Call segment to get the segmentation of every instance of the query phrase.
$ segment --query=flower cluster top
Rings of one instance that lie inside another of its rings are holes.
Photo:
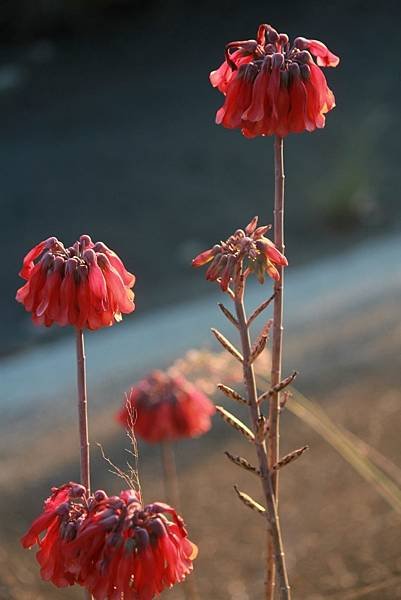
[[[239,229],[226,240],[199,254],[192,262],[193,267],[200,267],[210,262],[205,279],[219,282],[222,291],[227,291],[231,282],[235,280],[237,269],[245,262],[249,271],[255,272],[259,281],[263,284],[265,272],[276,281],[281,278],[275,265],[284,266],[288,265],[287,259],[264,234],[269,230],[270,226],[258,226],[258,218],[256,215],[244,229]]]
[[[211,426],[211,417],[215,411],[215,407],[206,395],[181,375],[155,370],[139,382],[131,389],[123,406],[117,416],[118,421],[126,428],[133,426],[135,433],[147,442],[154,443],[169,440],[197,437],[207,432]]]
[[[258,29],[256,40],[249,40],[230,42],[226,47],[226,58],[222,65],[210,74],[210,80],[213,86],[218,88],[226,97],[223,107],[217,112],[216,123],[228,128],[239,128],[246,137],[253,137],[261,135],[276,135],[283,137],[292,132],[312,131],[325,126],[325,114],[335,107],[335,97],[328,87],[324,74],[319,67],[336,67],[340,60],[320,41],[297,37],[291,45],[287,34],[277,32],[271,25],[261,24]]]
[[[35,544],[39,546],[37,559],[41,567],[41,577],[60,587],[77,584],[84,587],[98,600],[123,598],[127,600],[151,600],[164,589],[182,581],[192,569],[192,563],[197,553],[197,548],[188,538],[183,520],[171,506],[159,502],[143,505],[139,494],[131,489],[122,491],[118,496],[108,496],[102,489],[90,496],[84,486],[71,482],[58,488],[54,486],[51,496],[45,501],[42,514],[36,519],[21,540],[23,547],[28,548]]]
[[[27,283],[17,291],[16,299],[24,305],[26,310],[32,313],[32,318],[35,324],[49,326],[56,323],[62,326],[69,324],[81,329],[87,328],[94,330],[111,325],[122,318],[122,313],[128,314],[134,311],[134,294],[131,289],[135,282],[135,276],[127,271],[118,255],[101,242],[94,243],[88,235],[83,235],[72,246],[66,247],[56,237],[51,237],[39,243],[25,256],[22,269],[19,274]]]

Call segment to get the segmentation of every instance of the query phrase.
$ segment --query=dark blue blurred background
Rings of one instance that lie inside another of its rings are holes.
[[[1,280],[2,354],[17,350],[37,340],[60,334],[60,329],[35,329],[13,296],[20,283],[17,274],[24,253],[42,239],[54,234],[70,245],[83,231],[113,247],[137,276],[137,313],[209,290],[200,276],[191,271],[190,260],[198,251],[226,235],[258,213],[264,222],[272,221],[272,144],[270,139],[246,140],[236,131],[228,131],[214,125],[214,115],[223,97],[208,84],[208,73],[222,62],[225,42],[254,37],[259,22],[268,22],[291,37],[301,35],[322,40],[342,59],[339,69],[326,69],[326,75],[337,99],[337,108],[328,116],[324,131],[288,137],[285,145],[287,177],[287,254],[293,266],[390,229],[400,229],[400,207],[398,177],[401,88],[400,84],[399,19],[401,5],[397,2],[348,1],[267,3],[263,2],[148,2],[101,0],[50,1],[6,0],[0,7],[2,42],[0,65],[1,156],[0,187],[2,274]]]

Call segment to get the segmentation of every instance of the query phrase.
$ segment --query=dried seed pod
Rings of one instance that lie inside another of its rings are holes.
[[[242,363],[243,362],[243,358],[239,351],[217,330],[213,327],[211,330],[213,334],[223,347],[224,348],[231,354],[240,362]]]
[[[222,407],[220,406],[216,406],[216,410],[219,415],[223,418],[223,420],[236,430],[240,432],[250,442],[254,443],[255,437],[252,431],[241,421],[231,413]]]
[[[257,502],[251,497],[247,494],[239,490],[237,486],[233,486],[239,498],[245,505],[246,506],[259,513],[264,515],[266,511],[264,507]]]
[[[228,320],[237,328],[239,327],[239,324],[237,320],[231,312],[225,307],[223,303],[219,303],[218,305],[221,310]]]
[[[305,446],[298,449],[288,454],[281,459],[274,465],[273,466],[273,470],[276,471],[287,465],[295,460],[301,456],[308,450],[309,450],[309,446],[305,444]]]
[[[218,383],[217,388],[229,398],[241,404],[243,404],[249,406],[250,404],[249,400],[243,397],[237,392],[231,388],[223,384],[219,384]]]
[[[260,470],[255,467],[246,459],[240,456],[235,456],[230,453],[231,452],[225,451],[225,455],[226,455],[228,459],[236,465],[258,476],[260,476]]]

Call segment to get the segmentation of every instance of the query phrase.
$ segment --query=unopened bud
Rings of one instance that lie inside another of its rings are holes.
[[[299,52],[297,56],[298,61],[304,64],[309,64],[311,61],[312,63],[312,58],[311,53],[306,50],[302,50],[304,51]]]
[[[269,32],[268,33],[267,38],[270,43],[274,44],[278,42],[280,37],[278,33],[274,28],[270,28]]]
[[[281,45],[284,46],[289,42],[289,38],[287,34],[283,33],[280,33],[279,36],[279,40]]]
[[[306,38],[302,37],[297,37],[294,41],[294,46],[299,49],[302,50],[306,50],[304,49],[308,48],[308,41]]]
[[[78,498],[84,496],[86,492],[86,488],[82,485],[80,484],[76,484],[71,487],[69,494],[71,498]]]
[[[62,517],[68,514],[70,509],[68,502],[64,502],[57,507],[56,512],[57,515]]]
[[[84,248],[92,244],[93,243],[91,238],[89,235],[83,234],[85,235],[81,235],[79,240],[82,248]]]
[[[107,494],[102,490],[98,490],[94,493],[94,497],[96,501],[96,502],[100,502],[106,499],[107,498]]]

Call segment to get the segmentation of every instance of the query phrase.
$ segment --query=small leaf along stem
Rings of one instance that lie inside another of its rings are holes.
[[[87,396],[86,373],[86,361],[83,330],[76,328],[76,347],[77,369],[78,410],[80,448],[80,478],[81,484],[85,486],[89,496],[91,487],[90,474],[90,452],[88,428],[88,405]],[[85,589],[83,597],[87,600],[93,600],[93,595]]]
[[[89,446],[88,423],[88,408],[86,378],[86,362],[83,330],[76,328],[76,344],[77,366],[78,409],[80,449],[80,478],[81,482],[87,489],[90,495],[90,465]]]
[[[287,573],[278,512],[274,496],[274,490],[271,472],[269,468],[266,441],[261,440],[254,440],[258,459],[261,483],[266,503],[266,514],[273,547],[273,558],[277,573],[280,600],[290,600],[291,596]],[[253,432],[257,431],[261,415],[260,407],[257,401],[258,397],[255,378],[254,367],[250,361],[251,351],[251,342],[244,305],[244,288],[246,280],[243,270],[243,265],[239,264],[237,268],[234,285],[234,299],[241,341],[243,357],[243,373],[252,424]],[[266,583],[266,598],[269,598],[271,586],[268,577]]]
[[[284,270],[282,266],[278,266],[279,280],[275,282],[274,291],[272,350],[271,387],[274,388],[281,382],[283,334],[283,306]],[[274,242],[278,250],[283,254],[285,249],[284,238],[284,186],[285,182],[283,144],[283,137],[276,136],[274,140],[274,160],[275,182],[274,213]],[[269,409],[270,432],[268,446],[269,467],[277,463],[279,456],[279,442],[280,392],[276,391],[270,396]],[[275,584],[273,550],[270,540],[268,538],[267,551],[268,571],[272,571],[270,595],[266,596],[268,600],[273,600]],[[276,504],[278,507],[279,486],[278,471],[273,474],[272,480]]]

